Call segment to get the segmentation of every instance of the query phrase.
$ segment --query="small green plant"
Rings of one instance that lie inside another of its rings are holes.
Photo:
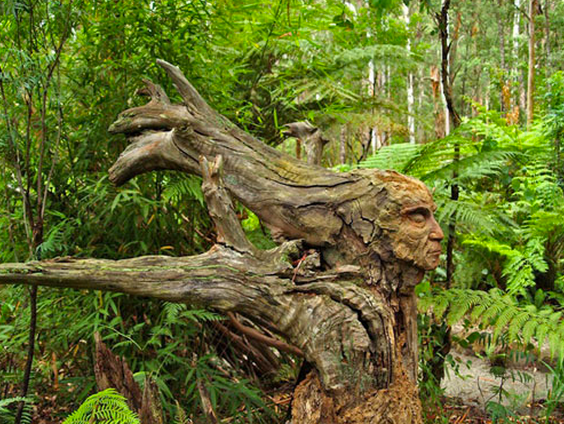
[[[433,333],[433,320],[431,316],[427,314],[419,314],[418,319],[419,353],[420,363],[418,387],[420,392],[420,397],[425,413],[425,423],[437,423],[448,422],[448,418],[442,413],[442,403],[444,392],[436,378],[433,372],[433,363],[436,359],[433,354],[437,349],[437,339]]]
[[[94,422],[100,424],[140,424],[139,419],[135,413],[130,410],[126,402],[126,399],[113,388],[109,388],[87,398],[83,404],[62,423],[65,424],[88,424]]]
[[[176,412],[174,420],[174,424],[191,424],[193,423],[191,419],[187,416],[186,412],[183,410],[178,401],[176,401]]]
[[[555,366],[553,368],[545,362],[545,366],[550,370],[552,378],[550,389],[548,392],[544,410],[545,422],[548,423],[551,417],[558,406],[561,405],[564,400],[564,359],[559,358]]]
[[[14,422],[15,414],[16,409],[19,402],[25,402],[22,416],[21,423],[26,424],[31,423],[32,418],[31,413],[31,404],[29,398],[19,397],[11,397],[13,398],[0,399],[0,423],[5,423]],[[8,408],[11,404],[12,408]],[[14,408],[15,403],[16,408]]]

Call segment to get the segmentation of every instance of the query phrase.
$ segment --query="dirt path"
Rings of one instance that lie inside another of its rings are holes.
[[[449,367],[447,376],[444,380],[442,385],[447,396],[460,398],[466,403],[484,408],[489,401],[499,402],[516,410],[522,410],[527,409],[532,400],[545,399],[550,386],[550,373],[536,369],[534,365],[509,369],[503,378],[494,376],[491,372],[491,367],[488,361],[467,354],[453,353],[454,357],[460,360],[457,374],[452,367]],[[504,391],[505,395],[499,396],[500,388]]]

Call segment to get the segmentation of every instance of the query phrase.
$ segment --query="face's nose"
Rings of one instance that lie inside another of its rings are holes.
[[[430,218],[431,220],[431,229],[429,237],[430,239],[435,241],[439,241],[439,242],[444,239],[444,234],[440,226],[432,214]]]

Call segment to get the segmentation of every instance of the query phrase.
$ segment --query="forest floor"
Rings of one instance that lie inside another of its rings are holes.
[[[551,375],[543,365],[536,362],[528,363],[519,362],[508,364],[505,368],[495,367],[493,371],[497,371],[497,376],[492,372],[492,367],[489,361],[469,351],[461,353],[452,353],[455,360],[454,364],[449,365],[447,375],[443,382],[442,387],[444,391],[444,401],[441,406],[442,411],[437,411],[432,415],[448,417],[449,423],[464,424],[483,424],[497,422],[491,418],[497,414],[502,415],[508,414],[507,420],[498,422],[535,423],[564,423],[564,415],[562,410],[555,411],[547,420],[545,403],[551,386]]]
[[[494,375],[489,361],[469,349],[459,352],[452,352],[455,362],[449,365],[446,377],[442,383],[443,395],[434,407],[424,400],[427,424],[491,424],[495,423],[564,424],[564,408],[560,408],[547,419],[546,414],[546,401],[551,385],[551,374],[541,361],[530,362],[516,361],[507,364],[503,375]],[[38,403],[33,407],[34,412],[32,422],[36,424],[53,424],[61,422],[52,417],[70,414],[72,408],[61,406],[61,399],[50,391],[38,395]],[[280,415],[284,417],[284,412],[291,399],[291,393],[284,390],[277,394]],[[505,420],[495,420],[495,412],[499,415],[509,414]]]
[[[494,375],[489,361],[476,356],[465,353],[454,354],[457,364],[455,368],[450,364],[443,386],[446,396],[459,398],[468,404],[484,408],[488,402],[495,401],[505,406],[522,411],[527,408],[532,401],[546,398],[551,386],[551,374],[543,368],[539,368],[537,364],[515,364],[507,366],[503,374]]]

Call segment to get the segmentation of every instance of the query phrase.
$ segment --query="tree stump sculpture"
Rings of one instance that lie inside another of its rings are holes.
[[[143,92],[151,97],[149,104],[123,111],[108,131],[125,134],[131,143],[110,170],[110,179],[119,186],[139,174],[155,170],[175,170],[201,175],[206,202],[217,229],[218,243],[207,253],[190,257],[148,256],[116,261],[67,259],[0,265],[0,284],[16,283],[107,290],[208,307],[223,313],[238,313],[275,333],[302,353],[313,370],[296,387],[292,407],[292,424],[345,423],[422,423],[421,410],[416,387],[417,355],[416,300],[413,289],[425,273],[438,265],[443,233],[432,215],[435,208],[431,194],[422,182],[392,171],[360,170],[340,174],[297,160],[265,145],[214,111],[191,85],[176,66],[159,60],[182,97],[183,104],[172,104],[162,88],[148,81]],[[276,249],[260,251],[247,240],[234,211],[232,197],[256,213],[280,243]]]

